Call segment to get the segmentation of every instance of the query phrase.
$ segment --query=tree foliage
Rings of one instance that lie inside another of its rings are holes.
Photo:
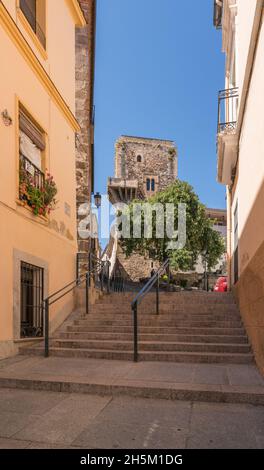
[[[225,245],[222,236],[214,230],[213,226],[214,222],[207,217],[204,205],[200,202],[198,197],[191,186],[186,182],[177,180],[165,190],[146,200],[152,207],[156,204],[162,204],[165,211],[166,204],[170,203],[174,204],[174,227],[177,231],[179,214],[178,204],[182,203],[186,205],[186,242],[184,247],[179,249],[173,249],[169,246],[171,241],[166,232],[166,210],[164,220],[164,238],[158,238],[156,236],[161,227],[157,226],[156,214],[154,210],[151,221],[152,236],[148,239],[144,234],[145,214],[142,201],[134,201],[128,206],[126,214],[121,217],[130,225],[130,232],[129,236],[121,237],[120,242],[127,257],[131,256],[133,253],[146,254],[152,259],[162,262],[167,258],[170,258],[171,266],[175,269],[186,271],[193,269],[198,260],[199,254],[202,258],[203,262],[206,262],[208,270],[212,269],[217,263],[222,254],[225,252]],[[142,236],[137,238],[133,237],[133,232],[135,224],[141,227]],[[142,205],[135,217],[135,205],[140,208],[139,204]],[[118,229],[122,229],[123,223],[121,223]]]

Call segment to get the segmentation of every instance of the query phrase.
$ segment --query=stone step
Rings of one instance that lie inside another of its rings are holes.
[[[246,335],[235,336],[229,335],[204,335],[168,334],[158,334],[144,333],[146,334],[139,333],[139,341],[152,341],[175,342],[185,342],[208,343],[218,343],[245,344],[249,342]],[[76,340],[80,339],[91,340],[116,340],[127,341],[132,340],[133,336],[133,332],[125,333],[103,332],[79,332],[70,331],[66,332],[61,332],[56,336],[60,339],[69,339]]]
[[[235,353],[215,353],[201,352],[197,353],[189,352],[148,352],[140,352],[138,359],[140,361],[159,361],[166,362],[189,363],[213,363],[217,364],[221,363],[226,364],[249,364],[254,362],[253,355],[251,354]],[[113,360],[120,360],[133,361],[133,351],[115,351],[103,349],[99,350],[90,349],[56,348],[52,347],[50,350],[50,356],[60,357],[91,358]],[[44,351],[44,347],[21,348],[19,353],[26,355],[43,355]]]
[[[139,326],[179,327],[212,327],[235,328],[239,328],[243,326],[240,321],[202,321],[189,320],[179,321],[175,320],[165,321],[160,318],[152,316],[154,317],[149,320],[144,320],[143,318],[139,318],[138,321]],[[104,319],[100,320],[75,320],[74,325],[79,326],[101,326],[102,329],[107,326],[130,326],[134,323],[131,315],[131,319],[123,320],[113,319],[115,320],[108,320]]]
[[[251,348],[249,344],[237,344],[205,343],[161,342],[156,341],[154,342],[145,342],[139,341],[138,347],[140,351],[162,351],[166,352],[175,351],[201,352],[234,353],[251,353]],[[53,339],[51,342],[51,347],[82,349],[100,349],[128,351],[131,350],[132,345],[132,341],[90,340],[86,340],[78,339],[80,340],[64,339]]]
[[[30,378],[26,376],[16,378],[7,376],[0,378],[0,387],[4,388],[25,390],[48,391],[67,393],[89,394],[103,396],[127,396],[156,399],[173,400],[179,400],[193,402],[221,403],[257,405],[264,405],[264,391],[263,386],[259,385],[251,386],[241,385],[243,386],[201,384],[154,381],[133,381],[120,378],[110,385],[108,380],[102,381],[97,381],[88,377],[79,380],[78,377],[58,377],[54,376],[46,377],[45,375],[38,378]]]
[[[240,314],[236,306],[227,306],[229,307],[221,306],[208,306],[204,305],[186,306],[172,304],[170,305],[165,305],[160,302],[160,311],[169,314],[175,313],[198,314]],[[132,308],[131,304],[106,304],[104,305],[96,304],[90,307],[91,312],[102,312],[100,313],[108,312],[122,314],[131,312]],[[155,312],[156,308],[156,303],[147,304],[143,303],[138,307],[138,311],[144,313],[150,313]]]
[[[233,335],[238,336],[245,335],[245,331],[243,327],[235,328],[216,328],[218,327],[208,328],[195,327],[189,328],[181,327],[177,327],[147,326],[140,326],[139,333],[164,334],[189,334],[212,335],[216,335],[220,336],[225,335]],[[122,333],[133,333],[133,329],[132,325],[128,326],[104,326],[103,330],[100,325],[95,326],[89,324],[86,326],[81,326],[75,325],[66,327],[68,332],[79,332],[83,333],[87,332],[91,333],[95,332]]]
[[[177,292],[168,292],[160,291],[160,298],[167,301],[171,300],[175,300],[187,302],[194,303],[198,301],[211,301],[217,303],[234,303],[235,301],[233,294],[231,292],[223,293],[218,293],[201,291],[197,292],[193,291]],[[108,296],[107,294],[100,300],[108,300],[106,299],[116,300],[120,302],[125,299],[126,300],[133,300],[139,292],[139,290],[135,292],[113,293],[112,291]],[[156,291],[153,290],[152,292],[149,292],[145,298],[148,299],[155,299]]]
[[[170,309],[172,308],[176,309],[189,310],[203,309],[203,308],[212,310],[213,309],[221,311],[228,309],[233,310],[239,310],[236,304],[231,302],[227,303],[200,302],[191,303],[179,302],[175,300],[169,301],[164,301],[160,299],[160,306],[166,308]],[[114,299],[111,301],[97,301],[96,304],[99,307],[104,308],[113,306],[119,306],[123,308],[130,308],[133,302],[129,300],[119,302]],[[150,307],[156,305],[156,299],[148,300],[144,299],[138,306]]]
[[[173,313],[169,314],[165,312],[160,312],[160,314],[145,312],[139,312],[140,317],[145,320],[152,320],[153,318],[157,318],[166,321],[177,320],[181,321],[182,320],[209,321],[241,321],[241,317],[239,315],[235,314],[197,314]],[[83,317],[78,320],[105,320],[109,321],[114,320],[122,321],[131,319],[132,312],[122,313],[107,312],[101,313],[95,311]]]

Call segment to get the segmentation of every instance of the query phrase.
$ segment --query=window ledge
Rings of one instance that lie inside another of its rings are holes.
[[[47,53],[37,36],[34,32],[29,23],[22,10],[18,6],[17,10],[17,14],[20,21],[22,25],[31,39],[38,51],[44,60],[47,61],[48,57]]]
[[[27,204],[28,203],[21,201],[18,197],[16,200],[16,204],[21,207],[22,207],[28,211],[29,212],[30,212],[33,217],[33,219],[39,219],[43,221],[47,224],[49,223],[49,218],[44,216],[39,215],[35,215],[32,210]]]

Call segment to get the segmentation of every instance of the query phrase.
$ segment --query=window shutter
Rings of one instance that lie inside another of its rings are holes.
[[[41,132],[39,128],[32,123],[32,122],[23,111],[20,110],[19,115],[19,124],[20,130],[24,132],[41,151],[45,151],[45,140],[43,132]]]

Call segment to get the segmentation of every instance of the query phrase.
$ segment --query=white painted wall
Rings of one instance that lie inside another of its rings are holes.
[[[237,80],[237,84],[241,93],[243,85],[244,77],[248,54],[251,35],[257,0],[237,0],[237,6],[236,29],[236,58]]]
[[[232,219],[234,213],[236,202],[238,201],[239,210],[238,214],[239,232],[239,270],[241,274],[252,258],[260,246],[264,239],[264,191],[263,187],[264,181],[264,120],[263,116],[264,108],[264,27],[262,22],[262,27],[260,35],[254,68],[252,77],[240,140],[238,178],[235,194],[232,205]],[[242,80],[244,76],[247,58],[249,41],[250,39],[253,21],[255,0],[238,0],[238,27],[237,46],[238,54],[239,86],[241,90],[243,85]],[[232,253],[234,245],[234,234],[232,229]]]

